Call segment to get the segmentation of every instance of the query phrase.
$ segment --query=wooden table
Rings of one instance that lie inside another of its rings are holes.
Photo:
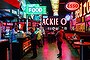
[[[84,43],[80,42],[74,42],[75,45],[80,45],[80,60],[83,60],[84,56],[83,58],[83,47],[86,46],[90,46],[90,42],[82,42]]]

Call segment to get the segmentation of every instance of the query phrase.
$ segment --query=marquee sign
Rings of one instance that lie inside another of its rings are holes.
[[[53,17],[49,17],[47,18],[43,18],[43,22],[42,20],[43,24],[43,25],[47,25],[52,26],[53,25],[57,26],[61,24],[62,25],[66,25],[67,24],[67,20],[64,18],[63,18],[60,20],[59,18]]]
[[[77,10],[80,6],[77,2],[70,2],[65,5],[65,6],[67,10],[73,11]]]
[[[61,24],[64,25],[66,25],[67,21],[65,18],[62,18],[61,20]],[[64,21],[66,22],[63,22]]]

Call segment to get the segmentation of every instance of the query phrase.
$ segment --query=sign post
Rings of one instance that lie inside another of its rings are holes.
[[[41,15],[42,17],[42,14],[46,14],[46,6],[41,6],[38,4],[27,4],[26,7],[25,11],[27,15],[26,26],[27,30],[26,28],[26,32],[28,32],[28,15]],[[42,18],[39,19],[41,20]],[[40,22],[41,22],[41,21],[40,21]]]

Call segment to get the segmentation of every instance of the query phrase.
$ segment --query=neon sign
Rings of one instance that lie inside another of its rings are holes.
[[[35,8],[29,8],[29,12],[34,12],[32,13],[37,12],[42,12],[42,8],[37,8],[39,7]]]
[[[61,20],[61,24],[64,25],[66,25],[67,21],[65,18],[62,18]],[[63,22],[64,21],[66,22]]]
[[[68,13],[65,17],[66,20],[69,21],[71,17],[70,16]]]
[[[75,11],[75,18],[81,17],[82,15],[86,15],[85,14],[90,12],[90,0],[88,0],[88,1],[84,3],[85,4],[80,3],[80,8],[79,9]],[[82,14],[82,12],[83,12],[83,13]]]
[[[37,4],[27,4],[26,8],[26,12],[25,10],[26,14],[46,14],[46,6],[40,6]]]
[[[48,18],[43,18],[43,22],[42,20],[44,26],[45,25],[53,25],[57,26],[60,25],[61,22],[61,25],[66,25],[67,24],[67,20],[64,18],[63,17],[60,21],[59,18],[50,17]]]
[[[43,20],[43,24],[46,25],[59,25],[58,22],[58,18],[46,18],[44,19]]]
[[[50,0],[51,2],[53,12],[53,16],[58,16],[59,6],[59,0]]]
[[[65,7],[66,7],[67,10],[74,11],[78,9],[79,8],[79,4],[76,2],[71,2],[67,3]]]

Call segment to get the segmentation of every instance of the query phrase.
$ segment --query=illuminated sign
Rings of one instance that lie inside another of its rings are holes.
[[[33,18],[33,20],[38,21],[40,21],[40,16],[38,15],[34,15]]]
[[[66,25],[67,21],[65,18],[62,18],[61,20],[61,24],[64,25]],[[64,21],[64,22],[63,23],[63,21]]]
[[[85,16],[85,21],[90,21],[90,14],[89,14]]]
[[[80,4],[80,8],[79,9],[75,11],[75,18],[81,17],[82,15],[86,15],[85,14],[90,12],[90,0],[88,0],[88,1],[82,4],[81,2]],[[82,14],[82,12],[83,12],[83,13]]]
[[[43,19],[43,25],[59,25],[58,22],[58,18],[47,18]]]
[[[61,25],[66,25],[67,24],[67,20],[64,18],[61,19],[61,20],[58,18],[52,17],[48,17],[50,18],[43,18],[43,25],[53,25],[57,26],[60,25],[61,22]]]
[[[76,31],[83,32],[85,32],[85,23],[80,23],[76,24]]]
[[[78,18],[82,16],[82,3],[80,3],[80,8],[79,9],[75,11],[75,18]]]
[[[71,16],[67,14],[65,17],[66,20],[69,21],[71,17],[69,17]]]
[[[7,23],[7,25],[12,26],[14,24],[12,23]]]
[[[27,14],[46,14],[46,6],[39,6],[38,4],[34,5],[36,4],[32,5],[27,4],[26,13]]]
[[[67,10],[74,11],[78,9],[79,8],[79,4],[76,2],[71,2],[67,3],[65,7],[66,7]]]
[[[35,8],[29,8],[29,12],[33,12],[31,13],[37,12],[41,12],[42,10],[42,8],[37,8],[39,7]]]
[[[53,12],[53,16],[58,16],[59,4],[59,0],[50,0],[51,2]]]

